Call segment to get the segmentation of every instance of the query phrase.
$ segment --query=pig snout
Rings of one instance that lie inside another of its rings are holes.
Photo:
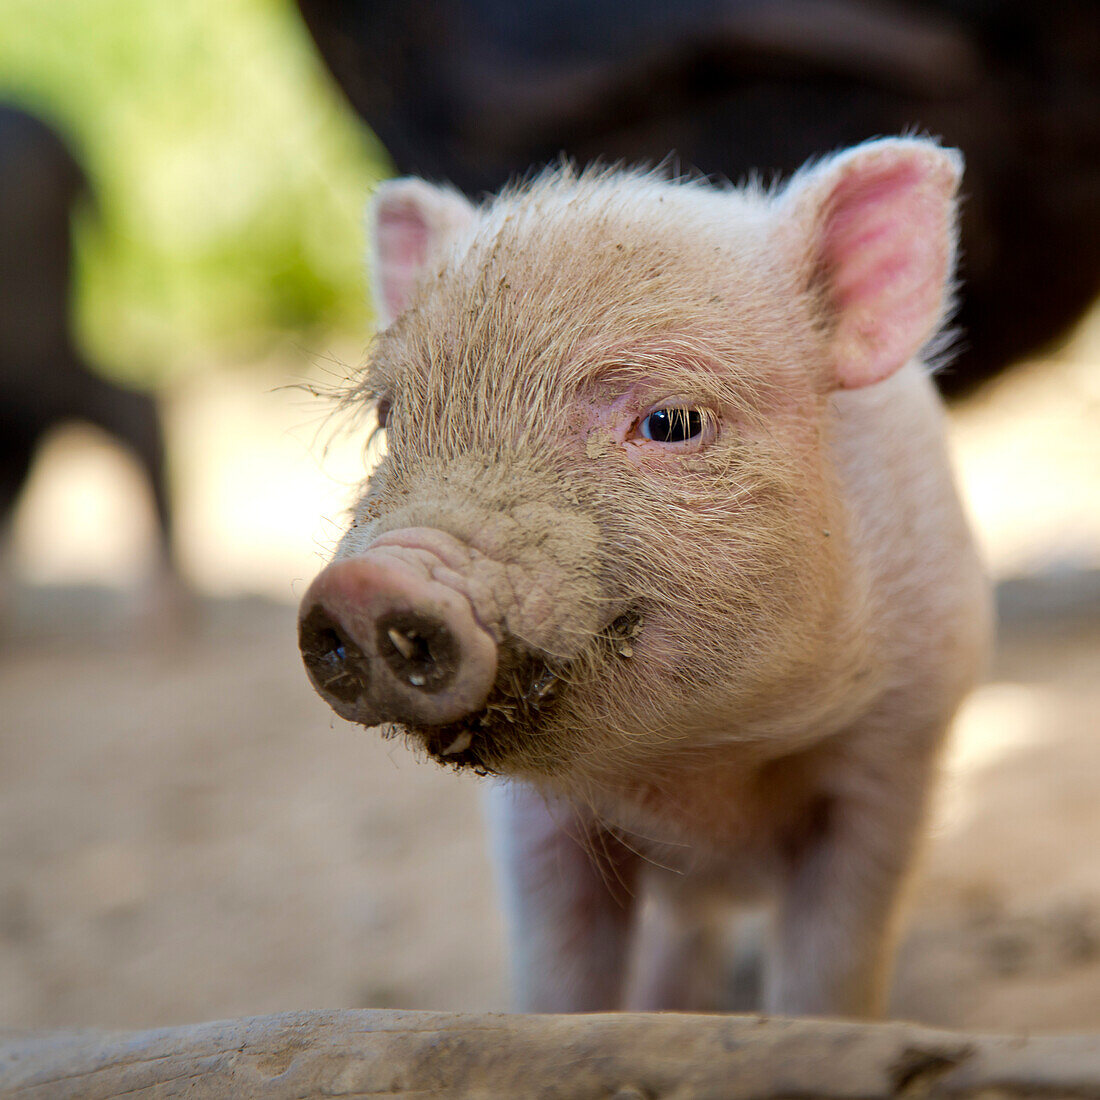
[[[416,552],[404,556],[389,546],[333,562],[314,580],[300,606],[299,643],[306,669],[315,688],[341,717],[366,725],[393,722],[418,726],[440,726],[456,721],[482,708],[496,678],[497,642],[479,622],[469,598],[455,588],[430,576]]]

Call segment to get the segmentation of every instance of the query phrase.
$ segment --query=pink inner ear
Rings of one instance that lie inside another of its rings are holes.
[[[926,156],[856,161],[830,194],[822,239],[822,257],[831,279],[832,301],[838,315],[833,347],[840,386],[853,389],[882,380],[914,356],[940,323],[951,252],[950,200],[955,180],[946,164]]]
[[[390,318],[395,317],[407,307],[417,280],[427,262],[430,231],[417,204],[412,201],[399,199],[383,203],[378,210],[376,224],[377,276],[381,282],[382,300]]]

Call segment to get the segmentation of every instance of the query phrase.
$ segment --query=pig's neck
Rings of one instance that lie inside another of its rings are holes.
[[[729,745],[708,753],[706,763],[686,754],[677,762],[665,762],[659,771],[610,784],[594,802],[603,820],[622,833],[631,845],[657,862],[676,866],[683,858],[694,859],[712,848],[714,852],[738,853],[758,859],[769,853],[780,854],[813,827],[828,796],[822,784],[832,746],[819,744],[766,761],[742,746]]]

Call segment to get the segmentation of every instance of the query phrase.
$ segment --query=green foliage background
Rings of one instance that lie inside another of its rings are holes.
[[[94,198],[78,215],[77,327],[91,355],[107,372],[138,383],[153,384],[208,357],[246,361],[270,353],[272,343],[294,339],[318,348],[336,331],[364,333],[368,322],[362,267],[361,210],[372,183],[389,172],[383,152],[340,97],[289,0],[0,0],[0,97],[27,107],[52,122],[69,141],[90,175]]]

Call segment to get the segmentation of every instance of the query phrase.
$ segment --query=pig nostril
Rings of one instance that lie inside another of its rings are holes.
[[[369,664],[361,649],[349,639],[319,603],[301,620],[299,628],[299,644],[305,664],[315,682],[323,693],[345,703],[354,703],[366,693],[369,685]]]
[[[397,612],[383,617],[378,621],[376,635],[378,652],[396,676],[409,685],[427,693],[439,692],[454,679],[460,663],[458,646],[451,631],[441,621],[412,612]]]

